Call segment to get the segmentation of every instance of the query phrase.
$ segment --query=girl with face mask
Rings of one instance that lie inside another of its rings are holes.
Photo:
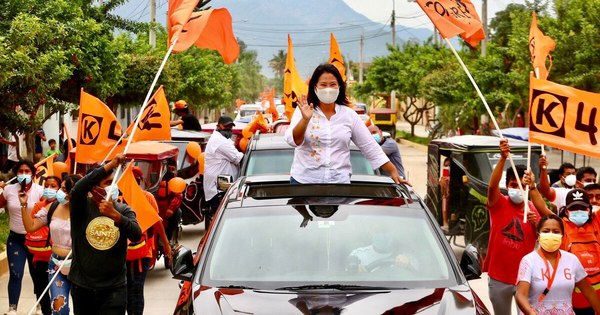
[[[50,200],[33,215],[29,216],[23,216],[23,222],[27,231],[37,233],[43,230],[49,230],[47,236],[52,238],[51,254],[46,261],[46,269],[44,272],[46,283],[53,278],[59,265],[66,259],[71,249],[70,222],[69,195],[70,191],[78,180],[82,178],[80,175],[69,175],[62,182],[57,178],[51,177],[47,178],[45,184],[48,188],[53,187],[47,180],[58,180],[59,184],[56,191],[52,193],[55,197]],[[52,283],[49,290],[49,301],[51,301],[52,315],[68,315],[70,311],[69,299],[68,298],[70,290],[70,282],[67,277],[68,271],[70,264],[70,260],[67,260],[61,270]]]
[[[592,314],[600,312],[600,301],[594,290],[587,279],[587,275],[578,258],[573,254],[559,249],[563,240],[564,230],[563,221],[557,216],[552,214],[542,218],[537,225],[539,249],[523,257],[520,263],[516,297],[518,307],[523,314],[574,314],[572,302],[573,291],[576,287],[592,305]]]
[[[21,160],[14,166],[13,172],[16,176],[17,183],[5,186],[2,195],[0,195],[0,207],[4,207],[7,211],[9,215],[10,232],[7,241],[6,247],[9,269],[9,281],[8,285],[9,307],[8,314],[16,314],[21,291],[21,286],[24,272],[25,262],[27,261],[29,270],[32,275],[36,273],[33,261],[33,255],[30,254],[25,245],[26,230],[23,224],[22,215],[23,212],[29,215],[34,204],[42,199],[44,187],[34,182],[36,169],[32,161]],[[36,286],[34,288],[35,293],[41,293]]]
[[[350,103],[346,95],[346,84],[336,67],[330,64],[321,64],[315,70],[309,82],[308,95],[303,95],[298,98],[298,105],[291,119],[290,126],[287,130],[285,136],[286,141],[295,148],[295,152],[291,172],[291,180],[292,184],[307,183],[349,183],[352,170],[350,159],[350,141],[354,142],[371,163],[373,169],[382,168],[397,183],[407,183],[400,176],[396,168],[382,150],[356,112],[349,107]]]

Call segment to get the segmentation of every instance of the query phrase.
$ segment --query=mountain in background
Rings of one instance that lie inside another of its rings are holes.
[[[214,0],[209,3],[212,8],[226,7],[232,15],[235,35],[247,45],[249,50],[257,51],[263,74],[268,77],[274,77],[274,73],[269,66],[269,61],[280,50],[287,51],[287,34],[290,33],[293,43],[297,69],[302,77],[308,78],[319,63],[327,62],[329,57],[329,42],[330,32],[334,33],[346,62],[350,60],[358,63],[360,59],[360,36],[364,33],[363,61],[368,64],[373,57],[388,55],[387,44],[391,43],[390,21],[374,22],[352,9],[343,0],[305,0],[301,1],[281,0]],[[428,28],[407,28],[397,24],[396,31],[396,41],[398,45],[405,41],[412,40],[423,41],[432,36],[432,30]],[[134,19],[144,16],[144,10],[148,11],[148,0],[132,0],[115,10],[116,14]],[[167,0],[157,0],[157,21],[165,26]],[[354,74],[356,80],[359,74]]]

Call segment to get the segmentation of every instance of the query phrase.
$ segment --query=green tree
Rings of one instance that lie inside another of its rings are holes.
[[[235,96],[247,102],[251,102],[257,99],[266,83],[266,78],[260,74],[261,66],[257,59],[257,52],[252,50],[248,50],[246,46],[243,42],[238,40],[240,47],[240,55],[236,64],[235,63],[239,76],[239,89],[236,93]]]
[[[278,50],[278,51],[269,61],[269,67],[272,69],[276,76],[276,78],[283,79],[286,64],[287,54],[284,50]]]

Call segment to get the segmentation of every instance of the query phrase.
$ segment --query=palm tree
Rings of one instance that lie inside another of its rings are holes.
[[[269,65],[271,69],[275,72],[277,78],[283,78],[284,73],[286,64],[287,54],[284,50],[279,50],[273,57],[273,58],[269,60]]]

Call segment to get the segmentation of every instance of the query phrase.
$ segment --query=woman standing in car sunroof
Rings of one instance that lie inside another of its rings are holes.
[[[400,175],[381,148],[374,140],[365,124],[354,110],[349,107],[349,102],[346,95],[346,85],[336,67],[330,64],[321,64],[315,70],[310,80],[308,90],[308,96],[302,95],[298,101],[298,110],[295,110],[291,120],[290,127],[286,131],[285,138],[288,143],[295,148],[290,180],[292,184],[319,183],[350,183],[352,169],[350,161],[350,141],[354,142],[369,161],[374,169],[383,168],[396,183],[407,183]]]

